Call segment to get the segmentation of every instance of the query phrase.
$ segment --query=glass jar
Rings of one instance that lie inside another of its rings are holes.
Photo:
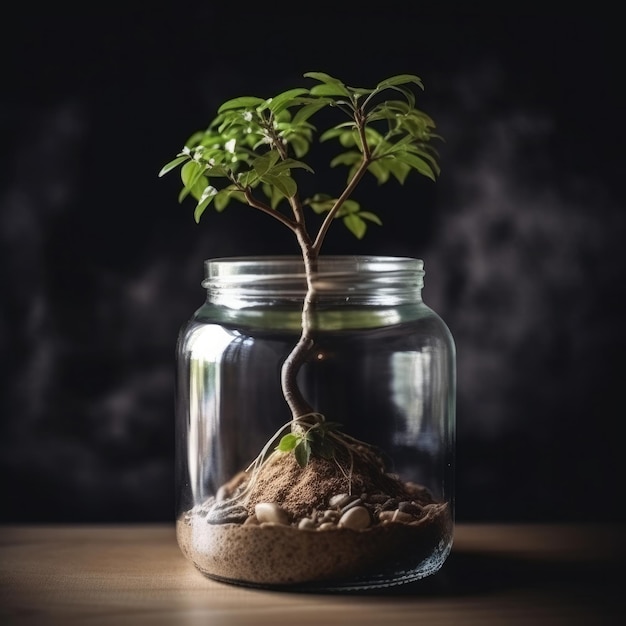
[[[456,363],[454,342],[447,325],[422,301],[423,261],[410,258],[371,256],[321,256],[311,283],[315,299],[311,313],[302,317],[307,284],[301,257],[222,257],[205,261],[206,301],[180,330],[177,349],[176,406],[176,522],[179,547],[199,571],[210,578],[236,584],[266,588],[331,591],[384,588],[420,579],[439,570],[451,550],[453,536]],[[307,415],[293,416],[281,386],[281,369],[302,335],[303,323],[308,329],[309,343],[296,377],[298,392],[313,410]]]

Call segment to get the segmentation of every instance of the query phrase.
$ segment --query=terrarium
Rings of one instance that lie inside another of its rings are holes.
[[[162,174],[180,166],[183,185],[180,200],[190,195],[196,200],[196,221],[211,204],[221,212],[232,199],[272,216],[294,234],[302,255],[211,258],[205,262],[205,301],[181,327],[177,349],[176,408],[177,536],[182,551],[205,576],[229,583],[279,589],[348,590],[384,587],[421,579],[440,569],[452,547],[454,519],[455,345],[445,321],[422,300],[424,261],[414,257],[321,255],[322,243],[331,224],[339,219],[359,240],[380,218],[350,197],[367,171],[383,183],[393,178],[402,183],[412,170],[435,180],[439,170],[431,139],[436,138],[433,119],[416,108],[411,86],[422,84],[415,75],[394,76],[369,89],[353,88],[328,75],[316,72],[304,75],[318,83],[310,89],[297,88],[268,99],[244,97],[226,101],[207,130],[194,134],[179,155],[162,170]],[[316,132],[310,118],[324,108],[338,109],[348,117],[320,135],[321,140],[337,140],[344,151],[331,164],[349,166],[346,187],[341,193],[300,198],[294,172],[313,169],[302,160]],[[399,100],[380,100],[384,91],[400,95]],[[314,237],[311,232],[312,217],[320,221]]]

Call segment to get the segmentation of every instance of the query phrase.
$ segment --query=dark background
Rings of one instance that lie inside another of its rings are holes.
[[[374,12],[364,8],[282,10],[203,2],[171,9],[73,10],[14,7],[13,17],[3,16],[0,58],[0,472],[4,492],[1,521],[173,521],[173,390],[174,348],[178,329],[202,302],[202,260],[219,255],[298,252],[288,233],[263,216],[236,205],[194,224],[191,204],[178,206],[176,175],[158,179],[158,169],[175,155],[189,135],[209,123],[222,100],[241,95],[269,96],[302,83],[305,71],[327,71],[352,85],[368,87],[395,73],[418,73],[427,87],[419,105],[434,117],[446,142],[440,147],[443,171],[436,185],[413,177],[404,187],[365,185],[360,200],[380,213],[384,223],[359,243],[338,227],[328,239],[326,252],[399,254],[423,257],[427,269],[424,299],[448,322],[458,349],[457,517],[460,521],[533,520],[595,521],[624,519],[622,441],[625,333],[626,220],[623,197],[624,157],[623,34],[614,18],[475,15],[428,16],[415,6],[393,5]]]

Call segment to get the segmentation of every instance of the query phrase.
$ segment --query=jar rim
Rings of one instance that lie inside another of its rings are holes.
[[[276,272],[304,273],[304,262],[302,257],[298,255],[244,255],[234,256],[209,258],[204,261],[206,278],[253,273],[272,274]],[[320,255],[318,259],[318,273],[356,271],[368,273],[406,271],[423,273],[424,263],[422,259],[413,257],[385,255]]]

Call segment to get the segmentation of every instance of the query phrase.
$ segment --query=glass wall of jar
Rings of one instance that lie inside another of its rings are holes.
[[[314,300],[310,313],[302,315],[308,285],[300,257],[239,257],[207,260],[205,266],[206,301],[181,329],[177,351],[177,414],[176,418],[177,534],[181,550],[205,576],[226,582],[268,588],[338,590],[377,588],[417,580],[440,570],[452,546],[454,511],[454,460],[456,373],[454,342],[447,325],[422,299],[423,263],[420,259],[370,256],[320,257],[308,294]],[[280,377],[285,362],[302,336],[303,325],[307,327],[305,357],[297,372],[297,393],[311,410],[294,416],[286,400]]]

